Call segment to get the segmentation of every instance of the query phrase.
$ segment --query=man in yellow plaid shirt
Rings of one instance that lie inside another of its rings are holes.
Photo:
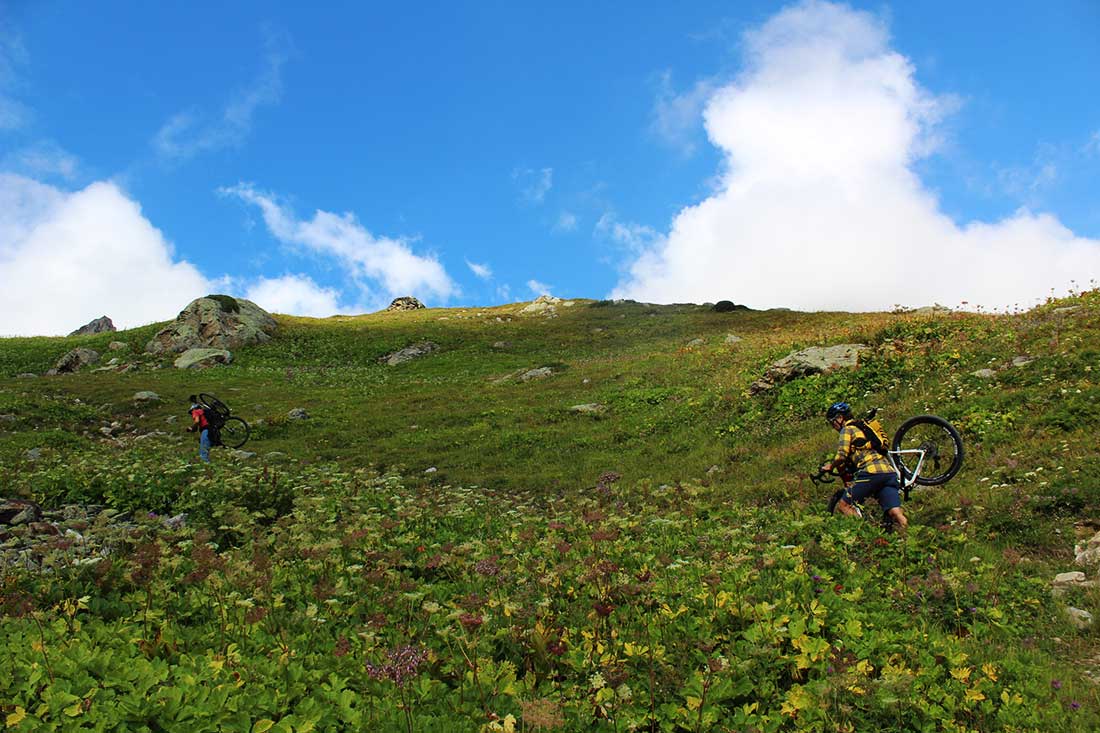
[[[844,515],[857,515],[854,505],[859,504],[872,495],[896,525],[903,531],[907,526],[908,521],[901,509],[900,489],[897,474],[886,456],[874,449],[852,417],[850,405],[844,401],[830,405],[826,413],[826,419],[833,428],[839,432],[838,448],[835,458],[822,466],[822,471],[830,471],[848,462],[855,467],[854,478],[851,484],[846,486],[842,497],[835,505]]]

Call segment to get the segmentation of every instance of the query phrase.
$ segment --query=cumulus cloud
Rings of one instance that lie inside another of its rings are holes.
[[[552,286],[531,278],[526,284],[530,291],[537,296],[544,295],[552,295]]]
[[[631,222],[623,222],[612,212],[606,212],[597,222],[595,226],[595,233],[631,251],[638,253],[644,252],[662,242],[663,238],[661,234],[651,227]]]
[[[884,309],[894,304],[969,303],[992,307],[1030,304],[1056,290],[1100,276],[1100,241],[1077,237],[1050,214],[1021,209],[1001,221],[956,223],[941,210],[935,194],[918,179],[913,163],[937,151],[937,122],[954,106],[954,99],[934,96],[917,83],[912,62],[892,49],[885,21],[869,13],[818,0],[809,0],[786,8],[744,36],[745,62],[741,75],[709,96],[703,117],[708,138],[725,157],[717,192],[702,202],[684,209],[673,219],[667,236],[658,238],[630,260],[613,296],[660,302],[732,299],[758,307]]]
[[[487,280],[492,278],[492,270],[488,265],[475,263],[466,260],[466,263],[470,270],[479,278]]]
[[[355,312],[355,309],[343,309],[339,304],[340,294],[336,289],[323,287],[314,282],[307,274],[289,274],[276,278],[263,277],[250,284],[246,291],[245,297],[270,312],[321,318],[344,312]]]
[[[513,171],[513,179],[520,188],[521,194],[524,200],[532,204],[540,204],[544,202],[546,194],[550,191],[553,185],[553,168],[543,168],[539,170],[527,169],[517,169]]]
[[[458,288],[439,261],[433,256],[414,254],[408,240],[374,236],[350,213],[338,214],[317,210],[311,220],[299,220],[289,208],[279,203],[273,195],[256,190],[252,184],[243,183],[218,190],[223,195],[235,197],[259,208],[269,232],[282,243],[321,257],[333,259],[346,270],[359,289],[361,301],[375,305],[383,305],[390,298],[407,295],[444,301],[458,294]]]
[[[68,333],[92,319],[107,314],[120,329],[174,317],[185,303],[210,291],[210,282],[191,264],[175,259],[171,244],[141,213],[140,206],[111,182],[97,182],[73,193],[20,176],[0,173],[0,335],[56,335]]]
[[[197,110],[182,111],[172,116],[153,137],[153,147],[163,160],[182,161],[203,153],[241,145],[251,131],[254,117],[259,108],[275,104],[280,100],[282,92],[282,68],[287,59],[286,38],[268,32],[265,42],[266,49],[263,69],[255,81],[229,101],[215,119],[209,119]]]

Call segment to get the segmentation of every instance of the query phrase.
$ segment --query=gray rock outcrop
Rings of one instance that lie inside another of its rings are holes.
[[[755,394],[766,391],[795,379],[815,374],[824,373],[840,369],[850,369],[858,366],[860,355],[873,350],[870,346],[863,344],[842,344],[826,347],[813,347],[794,352],[769,366],[761,379],[753,383],[750,388],[750,393]]]
[[[405,311],[423,309],[426,307],[416,298],[411,296],[402,296],[394,299],[391,303],[385,310],[388,311]]]
[[[70,333],[69,336],[75,336],[117,331],[117,330],[110,318],[105,315],[93,320]]]
[[[380,361],[390,366],[394,366],[426,355],[431,353],[439,348],[438,344],[430,341],[421,341],[380,358]]]
[[[179,369],[201,369],[219,365],[224,365],[232,362],[232,353],[226,349],[206,348],[193,348],[185,351],[174,361],[174,366]]]
[[[51,373],[70,373],[78,371],[82,368],[99,362],[100,358],[100,354],[95,350],[82,347],[70,351],[59,359]]]
[[[247,345],[266,342],[277,332],[277,325],[272,316],[251,301],[223,296],[207,296],[193,301],[177,316],[176,320],[156,334],[145,347],[145,351],[152,354],[179,353],[195,348],[236,349]]]

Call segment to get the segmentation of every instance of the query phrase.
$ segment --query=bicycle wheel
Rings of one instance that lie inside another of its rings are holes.
[[[219,429],[221,444],[230,448],[240,448],[248,441],[250,433],[250,428],[244,420],[238,417],[229,417]]]
[[[901,425],[893,438],[892,450],[920,450],[924,452],[923,461],[920,465],[920,473],[916,475],[915,483],[925,486],[943,485],[957,474],[963,464],[964,450],[960,434],[948,421],[935,415],[920,415],[910,418]],[[919,457],[914,454],[902,454],[893,456],[906,482],[914,476]]]
[[[209,408],[224,418],[228,418],[231,413],[229,407],[212,395],[205,393],[200,393],[198,396],[200,403],[204,406]]]

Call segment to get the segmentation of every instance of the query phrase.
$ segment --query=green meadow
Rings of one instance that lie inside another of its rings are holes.
[[[202,731],[1088,731],[1100,728],[1100,651],[1095,626],[1076,627],[1066,607],[1100,615],[1100,591],[1085,585],[1052,595],[1054,575],[1080,569],[1095,581],[1098,567],[1076,567],[1073,547],[1099,531],[1100,292],[1089,291],[1017,313],[807,313],[578,300],[552,317],[520,314],[521,305],[306,319],[278,316],[278,337],[235,353],[232,365],[186,372],[141,352],[161,324],[96,337],[0,339],[0,456],[7,498],[31,499],[46,508],[105,504],[118,522],[89,520],[0,569],[1,718],[7,730]],[[821,417],[826,405],[841,398],[879,413],[889,431],[913,414],[937,413],[958,427],[967,448],[963,471],[944,487],[917,489],[905,506],[911,525],[904,537],[825,513],[827,493],[806,478],[832,452],[836,437]],[[214,393],[253,426],[246,456],[218,447],[209,466],[198,463],[196,437],[185,432],[189,393]],[[770,363],[799,348],[843,343],[871,345],[858,369],[805,377],[755,396],[748,391]],[[77,345],[138,365],[136,369],[37,377]],[[114,552],[103,560],[73,562],[71,547],[96,530],[112,533]],[[389,367],[380,358],[421,340],[439,345],[430,355]],[[1,547],[26,547],[26,527],[4,533]],[[145,389],[161,396],[149,404],[132,398]],[[523,382],[522,374],[542,367],[550,375]],[[183,526],[166,526],[162,518],[183,513]]]

